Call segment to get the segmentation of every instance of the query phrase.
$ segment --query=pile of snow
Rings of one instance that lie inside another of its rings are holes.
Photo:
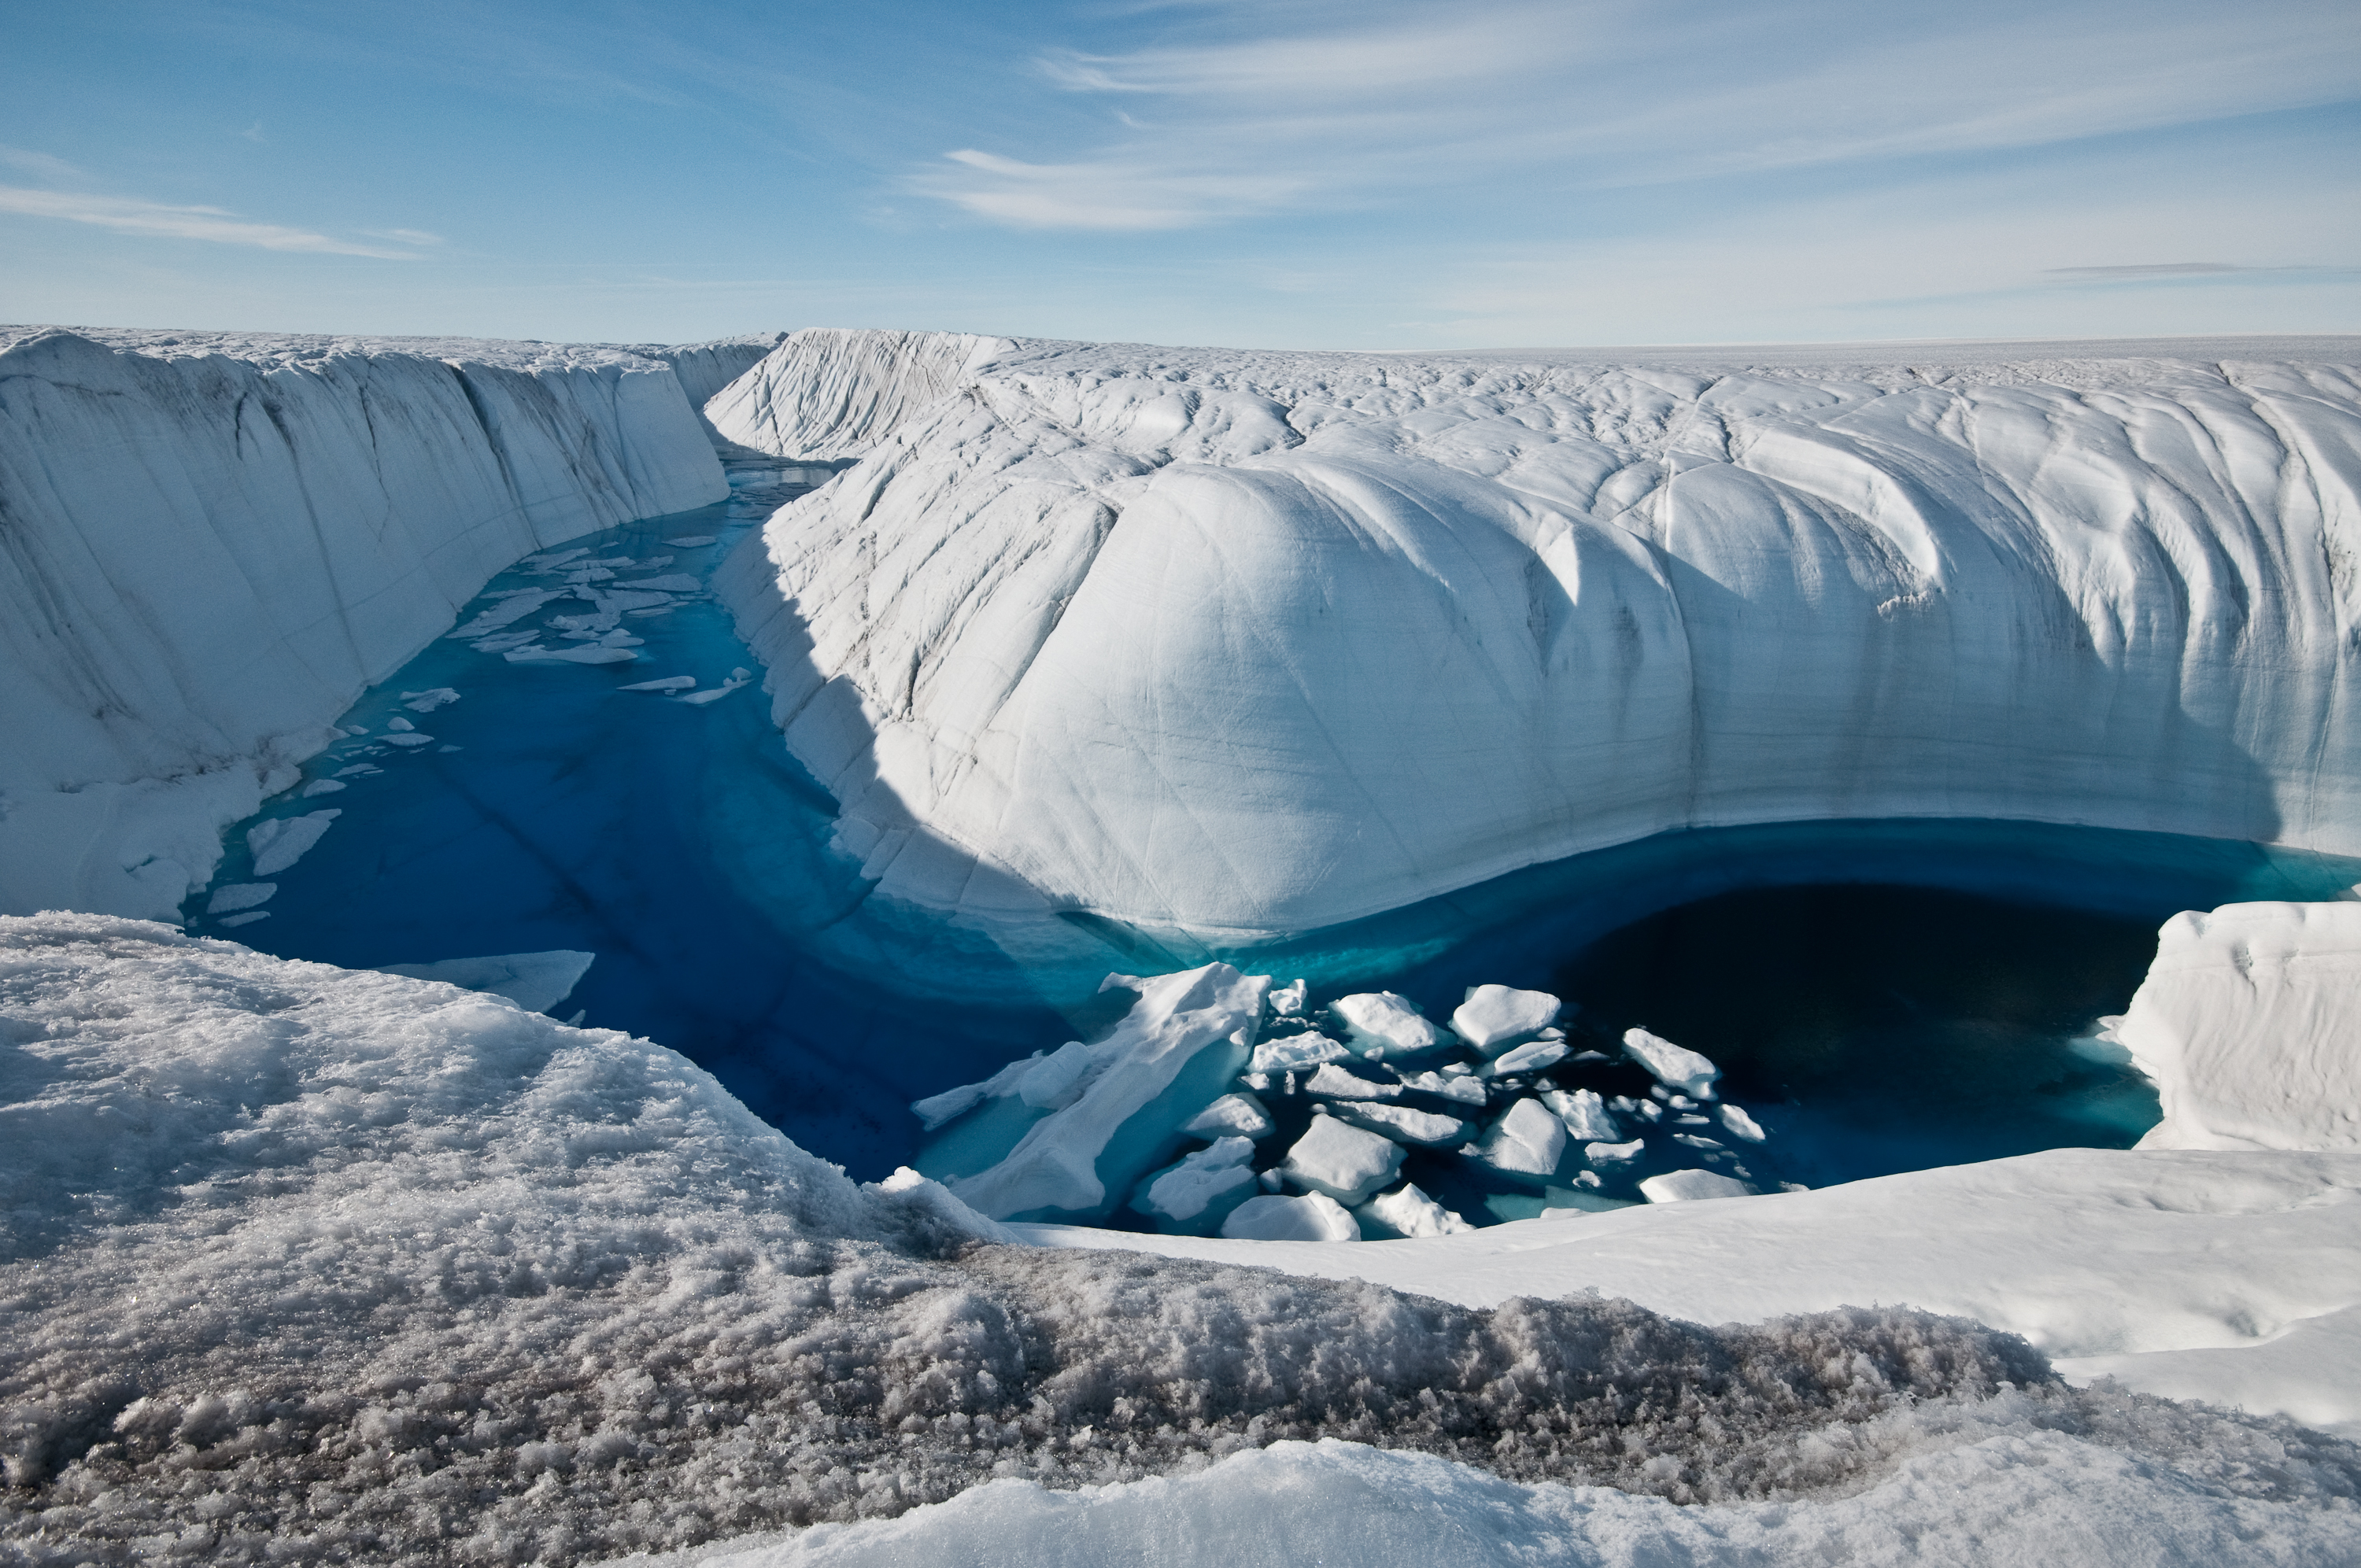
[[[2279,359],[2227,360],[2201,342],[2093,354],[1927,348],[1606,365],[1574,355],[1346,356],[1016,343],[980,365],[941,349],[943,394],[884,433],[862,367],[905,364],[902,334],[841,334],[773,356],[763,395],[800,449],[868,452],[832,485],[784,509],[717,581],[772,677],[774,711],[791,749],[844,806],[844,834],[888,897],[1016,920],[1048,907],[1213,933],[1299,932],[1400,906],[1532,864],[1680,827],[1837,817],[2010,817],[2361,850],[2361,602],[2338,589],[2333,565],[2361,549],[2361,391],[2347,342],[2285,340]]]
[[[1982,1518],[1983,1497],[2048,1496],[2071,1519],[2109,1518],[2094,1477],[2136,1475],[2179,1492],[2185,1521],[2241,1521],[2298,1542],[2351,1522],[2361,1451],[2271,1422],[2063,1387],[2023,1343],[1964,1322],[1863,1309],[1708,1331],[1589,1295],[1471,1308],[1365,1284],[1120,1254],[979,1244],[1005,1233],[915,1176],[863,1190],[799,1150],[672,1051],[423,981],[285,960],[137,921],[56,916],[0,921],[0,1194],[11,1256],[0,1262],[0,1552],[32,1563],[305,1559],[373,1563],[578,1562],[819,1521],[895,1516],[998,1477],[1063,1491],[1182,1475],[1275,1441],[1344,1438],[1460,1462],[1427,1471],[1440,1497],[1491,1486],[1469,1464],[1515,1481],[1606,1485],[1687,1504],[1778,1498],[1807,1518],[1889,1476],[1919,1497],[1930,1528]],[[1985,1447],[1984,1486],[1954,1497],[1914,1480],[1928,1454]],[[1664,1211],[1761,1210],[1769,1200]],[[1697,1527],[1643,1508],[1664,1532]]]
[[[334,739],[329,721],[438,634],[491,575],[521,557],[599,528],[721,500],[728,486],[672,366],[625,349],[530,343],[0,327],[0,506],[13,541],[0,573],[0,911],[65,907],[168,917],[218,863],[218,830],[293,780],[293,765]]]
[[[2164,1117],[2138,1146],[2155,1149],[2313,1149],[2361,1151],[2361,903],[2252,903],[2179,915],[2161,928],[2158,956],[2112,1036],[2158,1086]]]

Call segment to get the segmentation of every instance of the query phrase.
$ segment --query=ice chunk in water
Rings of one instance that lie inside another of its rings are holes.
[[[1405,1088],[1446,1098],[1460,1102],[1480,1107],[1487,1102],[1488,1096],[1483,1085],[1476,1077],[1468,1075],[1448,1075],[1433,1071],[1424,1071],[1405,1077],[1401,1080]]]
[[[1349,1100],[1389,1100],[1398,1098],[1402,1091],[1399,1084],[1377,1082],[1363,1079],[1335,1065],[1323,1063],[1301,1085],[1306,1094]]]
[[[1644,1140],[1635,1139],[1621,1143],[1596,1141],[1587,1143],[1583,1150],[1586,1162],[1593,1166],[1625,1163],[1636,1158],[1644,1149]]]
[[[560,589],[528,589],[504,595],[493,607],[482,611],[470,621],[445,635],[451,640],[474,640],[496,631],[536,611],[548,602],[561,597]]]
[[[278,884],[273,882],[227,885],[215,889],[208,902],[206,915],[216,916],[254,907],[267,901],[276,894]]]
[[[702,547],[715,543],[718,536],[712,535],[691,535],[664,540],[664,545],[683,549]]]
[[[1725,1102],[1719,1106],[1719,1113],[1724,1125],[1732,1135],[1747,1141],[1758,1143],[1764,1141],[1766,1133],[1747,1112],[1734,1104]]]
[[[1297,1071],[1348,1058],[1352,1053],[1343,1045],[1318,1033],[1305,1033],[1262,1041],[1255,1049],[1247,1070],[1260,1075]]]
[[[1346,1028],[1348,1041],[1356,1050],[1380,1058],[1415,1054],[1435,1047],[1443,1040],[1438,1027],[1419,1014],[1414,1005],[1400,995],[1388,992],[1348,995],[1330,1003],[1329,1015]]]
[[[1331,1113],[1347,1122],[1400,1142],[1421,1146],[1449,1147],[1465,1142],[1472,1131],[1468,1123],[1454,1117],[1396,1106],[1347,1103],[1336,1106]]]
[[[1333,1116],[1314,1116],[1308,1130],[1289,1151],[1279,1168],[1295,1184],[1347,1204],[1357,1203],[1390,1180],[1405,1157],[1403,1147],[1388,1138],[1351,1126]]]
[[[1611,1142],[1621,1137],[1621,1128],[1598,1092],[1587,1089],[1579,1089],[1570,1092],[1554,1091],[1544,1093],[1539,1098],[1559,1115],[1573,1138],[1587,1141],[1596,1140]]]
[[[350,786],[339,778],[314,779],[300,792],[301,797],[309,798],[341,792]]]
[[[445,959],[426,963],[375,966],[383,972],[449,983],[465,989],[502,995],[528,1012],[544,1012],[567,998],[596,959],[591,952],[559,949],[538,952]]]
[[[620,590],[655,591],[670,593],[691,593],[700,591],[705,585],[696,576],[686,574],[671,574],[663,576],[617,584]]]
[[[962,1201],[996,1220],[1036,1214],[1047,1217],[1102,1217],[1165,1153],[1197,1099],[1169,1106],[1170,1120],[1155,1124],[1177,1083],[1185,1091],[1194,1082],[1200,1063],[1227,1079],[1243,1066],[1261,1017],[1268,977],[1245,977],[1229,964],[1217,962],[1196,970],[1151,978],[1109,975],[1101,989],[1135,989],[1140,998],[1104,1040],[1088,1047],[1097,1063],[1080,1099],[1034,1123],[1005,1157],[985,1170],[949,1184]]]
[[[1179,1129],[1185,1135],[1213,1138],[1234,1135],[1255,1140],[1268,1135],[1275,1124],[1266,1107],[1250,1093],[1234,1092],[1221,1096]]]
[[[1471,1153],[1477,1160],[1501,1172],[1530,1176],[1547,1176],[1554,1170],[1566,1145],[1566,1129],[1560,1118],[1536,1099],[1521,1098],[1496,1122]]]
[[[292,817],[269,819],[256,825],[247,832],[247,842],[253,860],[252,872],[258,877],[267,877],[293,866],[320,839],[341,813],[341,808],[331,808]]]
[[[1421,1238],[1473,1231],[1473,1227],[1458,1214],[1443,1207],[1413,1183],[1406,1183],[1400,1188],[1372,1198],[1356,1212],[1358,1215],[1376,1222],[1377,1227],[1405,1237]]]
[[[435,743],[434,736],[414,732],[389,734],[382,738],[387,744],[405,749],[412,749]]]
[[[1707,1057],[1672,1043],[1642,1028],[1634,1027],[1627,1031],[1622,1041],[1627,1054],[1653,1075],[1662,1085],[1703,1102],[1714,1099],[1713,1081],[1720,1076],[1720,1069]]]
[[[1224,1136],[1207,1148],[1191,1153],[1174,1165],[1145,1180],[1131,1205],[1135,1211],[1179,1226],[1209,1226],[1223,1214],[1222,1205],[1241,1201],[1256,1189],[1256,1173],[1250,1168],[1253,1143],[1245,1136]]]
[[[1249,1198],[1225,1219],[1219,1233],[1225,1238],[1275,1241],[1352,1242],[1360,1240],[1359,1225],[1346,1210],[1323,1193],[1314,1192],[1299,1197],[1264,1195]]]
[[[536,646],[511,649],[502,655],[505,660],[513,663],[548,663],[562,662],[581,664],[604,664],[635,661],[640,656],[631,649],[607,647],[596,643],[563,649],[551,649]]]
[[[1744,1182],[1704,1169],[1694,1168],[1652,1176],[1639,1182],[1639,1189],[1651,1204],[1757,1195],[1757,1189]]]
[[[390,731],[403,732],[413,732],[416,727],[412,721],[397,716],[388,720],[387,728]]]
[[[1493,1056],[1514,1042],[1553,1025],[1563,1009],[1559,998],[1545,992],[1517,990],[1493,983],[1467,989],[1465,1001],[1451,1015],[1452,1029],[1483,1055]]]
[[[258,910],[225,916],[215,923],[222,927],[235,927],[271,917],[269,911]]]
[[[461,694],[454,688],[445,686],[417,692],[403,692],[400,694],[403,706],[412,711],[423,713],[431,712],[441,707],[461,700]]]
[[[1294,1017],[1302,1014],[1307,996],[1307,987],[1304,980],[1298,978],[1286,985],[1276,987],[1270,994],[1268,1003],[1274,1017]]]
[[[1507,1050],[1479,1069],[1480,1077],[1496,1078],[1528,1072],[1537,1072],[1555,1064],[1568,1055],[1568,1048],[1563,1042],[1534,1040]]]
[[[619,686],[618,691],[633,692],[670,692],[686,690],[697,685],[696,677],[688,675],[678,675]]]

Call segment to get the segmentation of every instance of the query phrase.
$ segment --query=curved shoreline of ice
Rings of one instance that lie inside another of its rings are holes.
[[[2351,342],[2333,339],[2273,361],[2204,360],[2202,343],[2048,358],[1922,349],[1614,366],[1571,355],[1346,356],[1013,343],[882,435],[834,485],[784,510],[718,580],[761,659],[788,745],[844,805],[840,838],[887,896],[989,919],[1064,910],[1244,938],[1337,924],[1584,850],[1684,827],[1851,817],[1971,817],[2088,824],[2351,852],[2361,843],[2361,719],[2352,698],[2361,618],[2334,564],[2361,550],[2361,395]],[[794,339],[735,388],[795,394]],[[894,382],[899,334],[866,334],[872,380]],[[862,346],[836,334],[829,376]]]
[[[720,500],[729,491],[675,366],[631,348],[477,340],[0,327],[0,650],[9,673],[0,700],[0,912],[65,907],[167,917],[217,863],[219,828],[251,812],[291,765],[335,738],[327,726],[357,695],[443,631],[487,577],[522,556],[593,530]],[[763,353],[752,339],[671,349],[700,387]]]

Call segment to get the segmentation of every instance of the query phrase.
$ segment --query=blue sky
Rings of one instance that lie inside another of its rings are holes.
[[[337,4],[0,0],[0,320],[656,341],[810,324],[908,326],[1240,346],[1405,347],[2361,331],[2361,9],[2347,0],[2143,0],[2138,4],[1575,3],[940,4]]]

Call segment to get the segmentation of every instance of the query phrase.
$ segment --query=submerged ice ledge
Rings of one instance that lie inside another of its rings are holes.
[[[2361,734],[2354,706],[2361,620],[2326,564],[2361,547],[2361,388],[2334,345],[2239,364],[2186,353],[2049,360],[1922,351],[1811,367],[1590,365],[1570,356],[1353,356],[1011,342],[988,357],[895,334],[796,334],[734,390],[796,412],[740,436],[824,449],[832,408],[861,421],[896,398],[908,410],[836,484],[786,509],[726,566],[720,586],[760,657],[790,747],[844,805],[841,839],[889,896],[990,919],[1066,910],[1240,939],[1332,927],[1533,864],[1678,828],[1837,817],[1982,817],[2074,823],[2352,852],[2361,847]],[[907,389],[930,378],[949,388],[922,407]]]

